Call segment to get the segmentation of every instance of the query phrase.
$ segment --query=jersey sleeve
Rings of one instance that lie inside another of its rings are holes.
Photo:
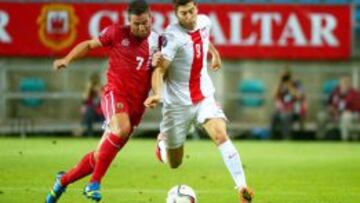
[[[107,27],[102,30],[99,36],[99,40],[104,47],[112,46],[114,41],[115,36],[115,32],[116,30],[114,25],[112,25]]]
[[[177,40],[174,32],[165,32],[162,36],[162,45],[161,52],[163,56],[166,60],[172,61],[174,58],[176,54],[177,50],[179,46],[178,44],[178,40]]]

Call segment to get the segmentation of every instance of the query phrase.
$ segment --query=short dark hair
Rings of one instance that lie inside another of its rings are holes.
[[[191,2],[194,2],[196,5],[196,0],[173,0],[173,5],[176,11],[179,6],[183,6]]]
[[[128,13],[128,15],[141,15],[141,14],[149,12],[149,7],[148,3],[144,0],[133,0],[133,1],[129,3],[127,11]]]

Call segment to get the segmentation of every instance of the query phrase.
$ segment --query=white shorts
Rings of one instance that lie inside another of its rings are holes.
[[[178,148],[184,144],[186,137],[191,126],[191,124],[203,124],[207,120],[213,118],[222,118],[227,121],[225,114],[221,108],[216,102],[213,96],[211,96],[206,98],[200,102],[194,105],[185,105],[164,104],[162,111],[162,120],[160,124],[160,132],[166,137],[167,147],[171,149]]]

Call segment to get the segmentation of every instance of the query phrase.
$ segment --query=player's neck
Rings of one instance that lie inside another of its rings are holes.
[[[179,23],[181,27],[182,28],[187,32],[193,32],[197,30],[197,24],[195,24],[192,28],[185,26],[179,22]]]
[[[130,34],[131,38],[135,39],[136,40],[142,40],[147,39],[150,34],[149,32],[146,36],[144,36],[142,37],[134,35],[131,31]]]

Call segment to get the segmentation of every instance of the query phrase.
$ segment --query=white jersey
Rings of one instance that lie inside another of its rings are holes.
[[[163,35],[164,39],[161,54],[162,52],[163,57],[171,62],[165,82],[165,88],[163,92],[163,97],[165,104],[171,104],[190,105],[198,103],[207,97],[214,94],[214,87],[207,71],[207,55],[209,47],[209,42],[211,23],[210,19],[204,15],[198,15],[196,28],[192,31],[187,30],[180,26],[178,22],[172,24],[167,27]]]

